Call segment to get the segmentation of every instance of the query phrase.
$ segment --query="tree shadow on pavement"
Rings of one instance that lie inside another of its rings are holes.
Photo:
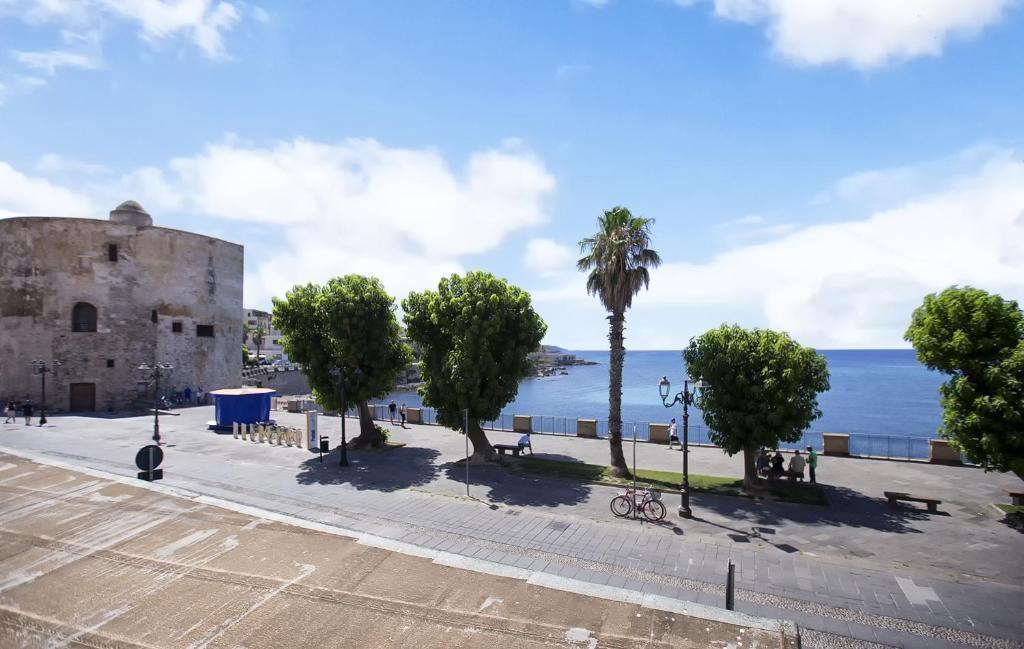
[[[479,465],[471,464],[469,474],[470,487],[486,487],[490,490],[486,498],[491,501],[511,505],[554,507],[579,503],[587,498],[591,491],[590,485],[576,481],[544,477],[518,473],[506,466],[496,465]],[[446,475],[451,481],[464,482],[466,477],[464,462],[454,462],[444,465]]]
[[[723,497],[706,494],[694,494],[694,500],[700,507],[737,522],[746,522],[761,526],[774,526],[789,522],[807,525],[823,525],[867,528],[894,534],[921,533],[912,523],[931,519],[935,514],[909,507],[890,507],[885,498],[872,498],[849,488],[823,485],[831,504],[828,508],[813,506],[759,502],[742,498]]]
[[[441,453],[434,449],[407,446],[379,452],[348,452],[349,465],[345,467],[339,466],[340,452],[337,448],[324,455],[322,463],[317,455],[303,461],[295,480],[300,484],[347,484],[361,490],[374,490],[386,492],[426,485],[437,479],[441,468],[435,463]]]
[[[1004,517],[999,520],[1000,523],[1020,533],[1024,534],[1024,514],[1005,514]]]

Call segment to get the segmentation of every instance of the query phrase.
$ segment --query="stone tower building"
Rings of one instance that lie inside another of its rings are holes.
[[[202,387],[205,391],[241,385],[243,246],[197,234],[154,226],[151,216],[136,202],[126,201],[110,212],[109,220],[54,217],[20,217],[0,219],[0,399],[40,400],[40,377],[33,375],[32,361],[61,362],[54,375],[46,375],[47,409],[53,411],[121,410],[137,405],[142,398],[152,398],[153,393],[139,369],[140,364],[169,363],[175,367],[168,379],[161,379],[161,392]]]

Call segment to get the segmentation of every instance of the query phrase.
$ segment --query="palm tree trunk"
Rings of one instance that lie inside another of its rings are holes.
[[[610,448],[610,461],[613,474],[619,477],[629,477],[629,472],[622,448],[622,422],[621,415],[622,375],[624,360],[624,345],[623,341],[624,313],[613,313],[608,317],[609,323],[610,359],[609,370],[609,409],[608,424],[609,428],[608,437]]]

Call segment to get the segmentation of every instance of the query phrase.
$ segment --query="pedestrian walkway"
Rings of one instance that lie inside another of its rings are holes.
[[[736,498],[695,497],[696,520],[682,522],[672,514],[665,526],[612,519],[606,508],[614,489],[512,474],[500,468],[471,470],[471,500],[461,496],[463,468],[450,463],[450,450],[462,437],[436,427],[394,432],[397,439],[407,435],[409,446],[379,454],[351,454],[352,466],[340,470],[335,452],[322,463],[303,450],[270,448],[203,431],[197,424],[203,413],[187,412],[163,429],[168,442],[165,483],[200,493],[461,556],[466,556],[542,575],[721,606],[727,561],[737,564],[739,610],[792,619],[809,628],[896,646],[1015,647],[1024,637],[1017,605],[1023,592],[1018,574],[1021,536],[1011,529],[1008,537],[994,513],[970,522],[957,510],[941,520],[911,513],[891,513],[882,525],[845,518],[835,506],[808,514],[814,508],[786,505],[765,506]],[[147,436],[146,419],[97,420],[59,418],[60,433],[0,429],[0,444],[10,449],[126,475],[134,472],[129,460]],[[988,554],[998,557],[1004,569],[1002,578],[971,576],[972,557],[946,530],[972,526],[989,533]],[[836,542],[845,527],[864,535],[863,556],[847,553]],[[930,535],[931,556],[899,565],[904,544],[927,544]],[[647,454],[679,455],[650,446]],[[550,437],[533,442],[542,453]],[[881,467],[889,463],[848,460]],[[431,444],[419,444],[419,436],[427,436]]]

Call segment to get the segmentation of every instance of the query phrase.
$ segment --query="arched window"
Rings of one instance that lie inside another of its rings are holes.
[[[72,332],[95,332],[97,329],[97,310],[93,305],[83,302],[79,302],[73,307],[72,316]]]

